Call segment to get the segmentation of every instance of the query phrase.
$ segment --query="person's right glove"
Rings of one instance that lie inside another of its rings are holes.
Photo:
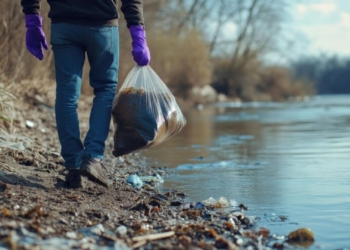
[[[29,52],[39,59],[39,60],[43,60],[44,54],[43,48],[47,50],[48,48],[45,35],[43,30],[42,27],[42,17],[36,14],[26,14],[25,17],[25,21],[27,30],[26,35],[26,46]]]
[[[151,58],[149,49],[146,40],[146,34],[143,26],[139,25],[135,25],[137,26],[130,26],[129,29],[131,35],[132,41],[132,48],[133,46],[132,54],[135,62],[140,66],[145,66],[149,64]]]

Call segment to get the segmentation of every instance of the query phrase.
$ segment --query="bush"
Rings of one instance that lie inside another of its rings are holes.
[[[214,82],[213,86],[220,92],[224,93],[234,98],[238,98],[244,101],[283,101],[293,96],[305,96],[313,93],[313,88],[311,83],[299,80],[298,81],[294,80],[289,70],[285,68],[277,67],[265,67],[257,60],[252,60],[244,64],[241,59],[238,59],[237,68],[230,68],[231,62],[228,58],[217,58],[216,60],[214,72]]]
[[[9,88],[9,86],[5,88],[4,84],[0,83],[0,132],[3,131],[12,132],[13,116],[13,106],[12,102],[14,98],[14,96],[10,93]]]
[[[27,50],[25,44],[25,37],[26,31],[24,17],[20,3],[20,1],[2,0],[0,3],[0,9],[5,10],[2,15],[2,19],[0,23],[0,36],[4,38],[0,43],[0,78],[6,79],[10,82],[19,82],[24,79],[45,79],[53,77],[53,58],[51,50],[45,51],[45,59],[41,62],[30,54]],[[43,25],[48,43],[50,39],[50,33],[49,29],[50,21],[47,16],[48,8],[46,1],[42,1]]]

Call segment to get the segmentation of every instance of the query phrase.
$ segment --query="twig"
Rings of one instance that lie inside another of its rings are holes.
[[[134,249],[138,248],[146,244],[148,242],[145,240],[141,240],[143,241],[139,241],[132,246],[133,250]]]
[[[174,231],[168,231],[170,232],[166,232],[155,234],[146,235],[140,236],[136,236],[131,239],[134,241],[144,241],[151,240],[149,241],[165,238],[170,237],[176,234],[175,233]]]

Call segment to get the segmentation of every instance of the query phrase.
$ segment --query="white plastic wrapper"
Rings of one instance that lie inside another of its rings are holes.
[[[174,97],[168,88],[150,66],[141,67],[135,66],[128,75],[114,99],[112,109],[113,120],[116,126],[114,136],[114,147],[113,156],[118,156],[126,154],[149,147],[157,145],[163,142],[181,131],[186,124],[186,120],[181,111]]]

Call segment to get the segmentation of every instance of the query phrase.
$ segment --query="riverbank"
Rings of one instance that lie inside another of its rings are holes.
[[[0,249],[145,249],[267,249],[273,246],[280,249],[287,245],[285,236],[270,235],[268,229],[256,227],[256,217],[245,217],[246,206],[222,199],[220,203],[209,204],[202,201],[184,202],[187,195],[175,190],[164,190],[159,183],[150,181],[141,188],[135,188],[125,182],[128,177],[136,172],[140,176],[152,176],[159,174],[166,182],[167,169],[154,167],[145,159],[136,154],[116,158],[112,156],[113,140],[113,127],[106,145],[106,155],[105,164],[114,183],[109,189],[85,180],[87,186],[83,189],[72,190],[65,187],[63,161],[60,156],[52,104],[46,103],[38,96],[28,96],[14,102],[14,123],[7,125],[12,134],[1,133],[0,146]],[[84,97],[79,104],[82,136],[88,130],[88,111],[92,102],[92,98]]]

